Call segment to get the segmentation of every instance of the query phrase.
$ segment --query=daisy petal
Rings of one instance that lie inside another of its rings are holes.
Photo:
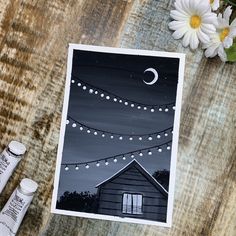
[[[175,7],[177,11],[178,11],[187,16],[188,16],[188,13],[183,10],[185,9],[183,9],[181,4],[180,1],[176,1],[174,4]]]
[[[224,46],[220,46],[218,52],[218,54],[220,58],[223,62],[226,62],[227,60],[227,56],[223,47]]]
[[[223,17],[228,23],[231,15],[232,11],[232,10],[231,6],[228,6],[225,10],[223,14]]]
[[[214,25],[209,24],[205,24],[203,23],[201,27],[202,31],[207,34],[211,34],[215,33],[216,29]]]
[[[207,13],[210,12],[211,12],[210,4],[206,1],[200,1],[197,6],[196,13],[202,15],[202,16]],[[194,1],[196,0],[192,0]]]
[[[205,54],[206,57],[210,57],[211,58],[216,56],[218,52],[217,48],[218,50],[218,45],[216,44],[214,44],[212,45],[206,49]]]
[[[199,44],[199,39],[198,39],[196,31],[195,31],[193,32],[192,33],[190,39],[190,48],[193,50],[197,49],[197,48]]]
[[[183,37],[183,35],[189,30],[185,27],[183,27],[177,30],[172,34],[174,38],[175,39],[179,39]]]
[[[217,19],[216,14],[212,13],[210,14],[205,14],[202,18],[202,19],[204,23],[217,25]]]
[[[230,27],[230,34],[229,34],[231,38],[232,36],[232,38],[236,37],[236,27]]]
[[[230,26],[235,27],[236,27],[236,17],[232,22]]]
[[[223,42],[223,46],[226,48],[230,48],[233,44],[233,38],[229,37],[226,37]]]
[[[191,11],[189,8],[189,0],[180,0],[181,5],[183,10],[187,13],[189,14],[187,15],[191,15],[192,12]]]
[[[214,1],[211,5],[213,11],[216,11],[220,6],[220,1],[218,0],[214,0]]]
[[[182,43],[184,47],[187,47],[190,43],[190,41],[191,31],[188,31],[184,36]]]
[[[173,21],[168,24],[168,25],[171,30],[177,30],[181,28],[186,26],[186,23],[181,21]]]
[[[203,32],[202,31],[201,29],[197,31],[197,35],[200,41],[205,44],[209,42],[210,40],[209,36]]]
[[[185,15],[176,10],[171,10],[170,15],[173,19],[181,21],[185,21],[188,17]]]

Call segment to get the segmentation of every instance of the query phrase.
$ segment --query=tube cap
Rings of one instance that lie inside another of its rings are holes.
[[[34,181],[28,178],[25,178],[21,180],[20,185],[21,189],[25,192],[29,194],[32,193],[33,193],[37,190],[38,186],[38,184]]]
[[[8,146],[8,147],[10,150],[10,151],[16,155],[22,155],[26,152],[26,148],[25,145],[17,141],[11,141]]]

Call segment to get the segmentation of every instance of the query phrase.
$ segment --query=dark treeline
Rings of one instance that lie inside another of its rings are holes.
[[[165,188],[168,192],[169,186],[169,176],[170,172],[169,171],[164,169],[165,170],[161,170],[155,171],[153,175],[152,176]]]
[[[70,192],[66,191],[60,198],[58,202],[57,200],[57,208],[59,209],[68,210],[85,212],[96,213],[97,209],[97,194],[92,194],[89,192],[83,192],[77,193],[76,191],[72,192]]]

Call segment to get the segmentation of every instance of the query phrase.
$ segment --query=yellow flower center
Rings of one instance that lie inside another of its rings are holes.
[[[221,42],[225,40],[224,39],[229,35],[230,30],[227,26],[227,28],[224,28],[220,33],[220,38]]]
[[[200,27],[201,23],[201,17],[197,15],[193,15],[192,17],[191,15],[190,22],[190,26],[195,29]]]
[[[214,2],[214,0],[210,0],[210,4],[213,4]]]

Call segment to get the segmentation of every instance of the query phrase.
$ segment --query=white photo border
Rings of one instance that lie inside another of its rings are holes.
[[[173,208],[174,202],[175,179],[176,177],[176,168],[178,145],[179,129],[180,123],[181,107],[183,84],[184,77],[185,59],[185,54],[181,53],[169,52],[153,51],[147,50],[131,49],[108,47],[87,45],[81,44],[69,44],[67,63],[67,70],[65,88],[63,107],[58,148],[57,154],[56,167],[55,173],[53,194],[52,196],[51,213],[71,216],[75,216],[87,218],[98,219],[131,223],[145,224],[166,227],[171,227],[172,223]],[[73,54],[74,50],[79,50],[97,52],[105,53],[124,54],[133,55],[162,57],[173,58],[179,58],[179,66],[178,79],[176,100],[175,111],[172,146],[170,168],[170,175],[169,188],[166,223],[162,222],[139,219],[124,217],[97,214],[93,213],[88,213],[57,209],[56,207],[59,182],[62,158],[62,154],[63,150],[67,116],[69,100],[71,80],[71,76],[73,59]]]

